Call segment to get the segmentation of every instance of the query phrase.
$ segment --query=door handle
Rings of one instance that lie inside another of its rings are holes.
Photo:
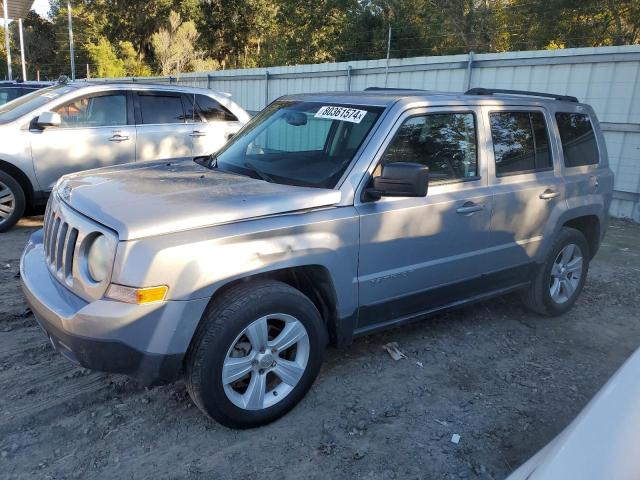
[[[109,141],[116,142],[120,142],[124,141],[129,140],[129,136],[125,135],[118,134],[114,134],[113,136],[109,138]]]
[[[195,130],[189,135],[192,137],[202,137],[207,135],[206,132],[204,132]]]
[[[544,192],[539,195],[539,198],[545,200],[550,200],[559,197],[560,193],[554,190],[550,189],[546,189]]]
[[[484,209],[484,205],[479,204],[475,204],[474,202],[469,201],[464,203],[461,207],[457,208],[456,213],[466,215],[475,213]]]

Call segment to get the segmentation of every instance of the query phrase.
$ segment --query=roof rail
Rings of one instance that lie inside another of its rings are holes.
[[[538,92],[516,90],[502,89],[478,88],[471,88],[464,93],[467,95],[485,95],[504,94],[511,95],[532,96],[555,99],[555,100],[579,103],[578,99],[574,96],[562,95]]]
[[[412,91],[421,92],[425,92],[428,90],[420,89],[407,88],[381,87],[377,87],[373,86],[375,87],[368,87],[363,90],[366,91]]]

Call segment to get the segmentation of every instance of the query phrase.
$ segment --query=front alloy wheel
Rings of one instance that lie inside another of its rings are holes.
[[[288,412],[305,396],[319,372],[327,342],[327,330],[317,308],[309,298],[292,286],[275,280],[253,280],[228,288],[211,303],[205,312],[185,359],[185,382],[192,400],[205,414],[227,426],[237,428],[251,428],[271,422]]]
[[[286,398],[301,379],[309,359],[309,337],[303,324],[293,316],[285,314],[275,314],[262,317],[252,323],[237,336],[227,353],[222,370],[222,381],[227,398],[239,408],[250,410],[261,410],[272,406]]]

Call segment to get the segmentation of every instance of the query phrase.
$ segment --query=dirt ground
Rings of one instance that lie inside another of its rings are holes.
[[[18,285],[19,256],[30,233],[41,225],[41,217],[30,217],[0,239],[0,409],[0,478],[132,478],[247,479],[251,478],[502,479],[561,431],[640,343],[640,225],[613,220],[602,249],[593,263],[585,289],[574,310],[561,318],[545,319],[526,312],[514,297],[501,298],[405,327],[360,339],[347,349],[329,350],[325,364],[312,390],[295,410],[270,426],[248,431],[231,431],[205,418],[191,402],[182,383],[147,389],[121,376],[90,372],[72,365],[52,350],[27,308]],[[394,340],[408,358],[394,362],[381,346]],[[461,436],[459,444],[451,443],[453,433]]]

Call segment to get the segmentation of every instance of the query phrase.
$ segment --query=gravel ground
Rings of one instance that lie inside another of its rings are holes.
[[[575,308],[562,318],[544,319],[525,311],[514,297],[501,298],[398,329],[360,339],[347,349],[329,350],[324,368],[311,391],[295,410],[270,426],[248,431],[231,431],[205,418],[191,403],[183,383],[147,389],[124,377],[91,372],[72,365],[51,349],[27,308],[19,288],[18,267],[20,253],[30,233],[41,225],[42,217],[30,217],[0,239],[0,428],[0,478],[174,478],[241,479],[259,478],[502,479],[560,432],[640,343],[640,317],[637,302],[640,297],[640,226],[616,220],[611,224],[605,243],[592,265],[586,287]],[[382,347],[386,342],[396,342],[408,358],[394,362]],[[451,442],[453,433],[461,435],[458,445]]]

